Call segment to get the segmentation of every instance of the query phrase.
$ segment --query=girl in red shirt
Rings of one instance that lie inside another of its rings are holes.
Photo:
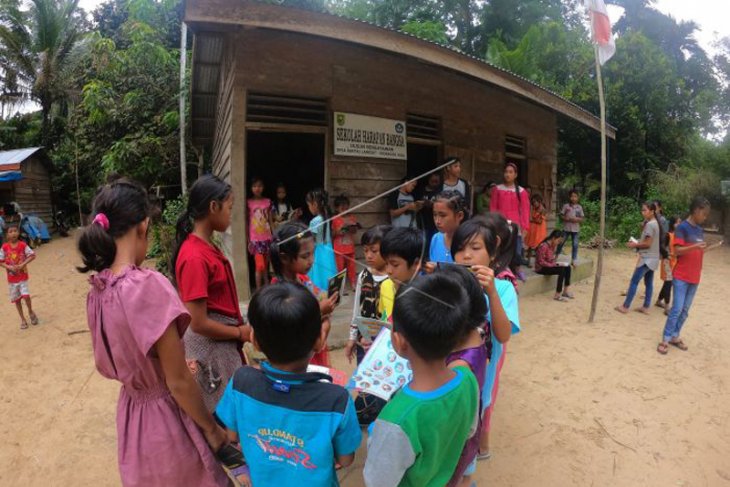
[[[331,325],[329,317],[334,310],[337,302],[338,292],[329,297],[314,284],[307,275],[314,262],[314,238],[312,234],[304,224],[297,222],[290,222],[277,229],[271,248],[271,260],[275,275],[272,280],[272,284],[285,281],[300,283],[309,289],[319,301],[322,323],[322,337],[323,349],[316,353],[309,363],[330,367],[329,355],[326,344]],[[282,337],[285,341],[288,337]]]
[[[187,360],[201,387],[205,403],[209,410],[214,410],[228,382],[238,368],[243,364],[241,352],[242,343],[249,340],[250,327],[245,324],[241,315],[233,272],[229,261],[212,240],[213,231],[224,232],[230,226],[233,198],[230,185],[211,175],[207,175],[198,179],[190,189],[187,210],[178,220],[176,234],[177,246],[172,258],[171,268],[175,270],[176,284],[182,300],[191,316],[191,323],[184,336]]]
[[[333,218],[332,224],[333,242],[337,271],[340,272],[347,267],[347,276],[353,290],[355,290],[357,283],[357,278],[355,254],[355,238],[357,231],[360,226],[352,213],[345,216],[337,216]],[[334,199],[335,211],[340,214],[348,210],[350,205],[349,199],[343,194]]]

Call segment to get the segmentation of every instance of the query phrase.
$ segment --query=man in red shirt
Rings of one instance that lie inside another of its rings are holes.
[[[32,249],[24,242],[19,240],[19,228],[17,224],[10,224],[7,229],[7,242],[0,247],[0,267],[6,268],[9,287],[10,301],[15,304],[21,319],[20,329],[28,329],[28,324],[23,313],[22,300],[25,300],[31,323],[36,326],[39,322],[37,317],[33,311],[28,285],[28,281],[27,264],[36,258]]]
[[[674,346],[685,352],[688,348],[679,335],[685,322],[700,281],[704,252],[719,247],[723,242],[708,246],[704,239],[702,225],[709,215],[710,209],[710,202],[705,197],[696,197],[691,204],[689,217],[675,228],[674,245],[674,252],[677,257],[677,263],[673,271],[674,300],[665,325],[662,342],[658,345],[657,350],[660,354],[667,354],[670,345]]]

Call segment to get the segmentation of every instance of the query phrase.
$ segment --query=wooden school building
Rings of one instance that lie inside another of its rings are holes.
[[[186,0],[185,21],[194,34],[191,97],[192,139],[211,159],[214,173],[232,184],[236,196],[233,222],[224,244],[232,260],[241,298],[249,297],[249,266],[247,257],[245,200],[252,175],[265,179],[267,196],[273,198],[276,183],[285,183],[293,205],[304,208],[304,193],[316,187],[325,187],[331,196],[346,193],[353,206],[397,185],[402,177],[422,174],[450,155],[462,158],[462,177],[472,183],[476,192],[489,180],[500,182],[504,162],[513,161],[519,165],[521,183],[542,194],[553,211],[556,206],[557,117],[568,117],[599,131],[599,119],[578,106],[522,78],[458,51],[367,23],[327,14],[257,2],[234,0]],[[364,227],[388,222],[387,199],[380,199],[359,210],[356,216]]]

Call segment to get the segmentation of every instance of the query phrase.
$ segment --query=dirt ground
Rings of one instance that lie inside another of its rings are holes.
[[[478,464],[478,485],[555,486],[730,486],[730,328],[724,301],[730,299],[730,249],[724,248],[706,256],[703,279],[685,330],[688,353],[672,348],[666,357],[654,351],[664,323],[664,313],[653,307],[650,317],[635,313],[623,316],[613,310],[628,282],[635,258],[627,251],[608,252],[596,324],[586,324],[593,281],[575,285],[575,302],[557,303],[547,295],[528,297],[520,302],[523,331],[511,340],[493,420],[492,459]],[[17,486],[118,485],[115,420],[118,384],[102,378],[95,370],[85,316],[86,277],[74,271],[77,257],[70,237],[42,246],[30,268],[33,303],[42,325],[21,332],[14,307],[0,297],[0,354],[2,358],[0,400],[0,485]],[[366,451],[360,449],[356,465],[341,473],[344,487],[362,486],[360,470]],[[333,351],[337,367],[350,371],[340,351]]]

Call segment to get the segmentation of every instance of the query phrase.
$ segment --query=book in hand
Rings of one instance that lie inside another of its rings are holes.
[[[378,335],[383,327],[390,329],[393,326],[387,321],[375,318],[369,318],[361,316],[358,316],[353,319],[353,323],[357,326],[359,333],[364,337],[371,341]]]
[[[339,304],[342,294],[343,294],[346,275],[346,268],[332,276],[328,281],[328,289],[327,294],[329,298],[337,292],[339,293],[336,304]]]
[[[396,391],[412,380],[413,375],[409,362],[404,358],[398,355],[393,348],[390,328],[383,327],[360,364],[356,369],[348,383],[347,388],[374,395],[388,401]]]
[[[228,443],[219,449],[215,454],[217,459],[223,467],[226,473],[236,487],[237,486],[242,485],[242,479],[239,477],[246,477],[250,479],[250,472],[243,456],[243,454],[239,447],[231,443]]]
[[[317,365],[309,364],[307,367],[307,372],[315,372],[324,374],[329,375],[332,379],[332,383],[339,385],[344,387],[347,384],[348,380],[346,373],[342,371],[332,368]]]

